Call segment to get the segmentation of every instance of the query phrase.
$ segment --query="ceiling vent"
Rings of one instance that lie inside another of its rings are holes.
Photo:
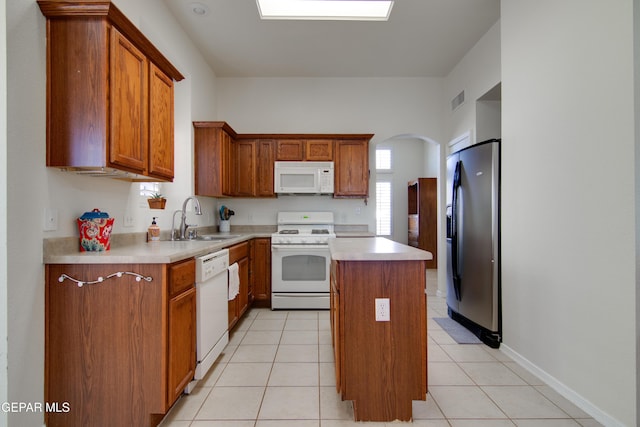
[[[465,97],[465,93],[463,89],[457,96],[452,99],[451,103],[451,107],[452,111],[455,111],[458,107],[464,103]]]

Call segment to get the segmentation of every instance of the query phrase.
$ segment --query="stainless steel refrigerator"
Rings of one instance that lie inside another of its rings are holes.
[[[447,159],[447,302],[449,316],[463,325],[489,346],[499,348],[501,336],[500,217],[500,140],[492,139],[466,148],[452,154]]]

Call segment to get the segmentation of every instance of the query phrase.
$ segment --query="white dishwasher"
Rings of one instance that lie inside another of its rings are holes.
[[[194,379],[187,387],[186,392],[190,392],[198,381],[204,377],[228,343],[228,280],[229,252],[227,248],[219,251],[196,258],[196,297],[197,305],[196,310],[197,324],[197,361]]]

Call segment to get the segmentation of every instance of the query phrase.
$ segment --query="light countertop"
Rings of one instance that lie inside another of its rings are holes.
[[[338,238],[329,240],[329,246],[332,259],[342,261],[385,261],[418,260],[431,260],[433,257],[430,252],[419,249],[384,238],[378,237],[360,237],[356,238]]]
[[[165,264],[203,255],[258,237],[270,237],[270,233],[232,233],[235,237],[219,241],[203,241],[199,240],[183,241],[132,242],[117,245],[112,242],[110,250],[101,252],[80,252],[74,244],[74,250],[52,251],[45,251],[43,262],[47,264]]]
[[[58,240],[66,240],[65,245],[54,239],[45,245],[42,261],[46,264],[165,264],[203,255],[255,238],[271,237],[271,231],[252,231],[250,232],[231,232],[235,236],[221,241],[203,241],[199,240],[185,241],[170,241],[146,242],[134,239],[112,239],[111,250],[102,252],[79,252],[77,238],[63,239]],[[431,253],[379,237],[364,237],[368,233],[358,232],[343,232],[341,238],[331,239],[329,245],[333,259],[348,260],[427,260],[432,259]]]

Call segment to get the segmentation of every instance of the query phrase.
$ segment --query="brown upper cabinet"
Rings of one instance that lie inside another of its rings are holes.
[[[333,140],[329,139],[278,139],[276,142],[276,161],[333,161]]]
[[[256,173],[255,196],[260,197],[275,197],[274,188],[274,175],[275,141],[267,139],[260,139],[256,141]]]
[[[256,141],[252,140],[236,140],[234,144],[235,161],[234,162],[235,166],[231,172],[232,179],[235,178],[235,190],[233,195],[241,197],[250,197],[255,196],[256,192]]]
[[[367,198],[369,187],[369,168],[368,164],[369,154],[369,138],[365,139],[359,139],[339,140],[335,142],[335,158],[334,197],[339,198]]]
[[[232,156],[233,152],[232,141],[236,134],[225,122],[194,122],[194,163],[195,191],[196,195],[215,197],[226,197],[234,195],[231,174],[233,170]]]
[[[367,198],[369,177],[368,160],[368,143],[373,134],[238,134],[225,122],[194,122],[195,172],[196,195],[218,197],[275,197],[274,188],[274,161],[335,161],[335,198]]]
[[[194,167],[195,191],[197,195],[215,197],[274,197],[273,172],[275,153],[275,142],[269,139],[249,138],[243,138],[224,122],[194,122]]]
[[[305,141],[305,160],[310,161],[333,161],[333,140],[316,139],[318,140],[309,140]]]
[[[304,141],[299,139],[287,140],[276,140],[276,161],[304,161]]]
[[[235,159],[231,160],[235,166],[228,174],[235,184],[231,186],[234,188],[233,195],[239,197],[275,197],[274,188],[274,141],[270,140],[256,139],[236,139],[233,143],[233,148],[232,152]]]
[[[127,173],[113,173],[116,177],[134,180],[151,180],[172,181],[174,174],[174,82],[185,78],[121,12],[114,4],[108,1],[98,3],[82,1],[39,0],[38,4],[47,21],[47,166],[90,171],[103,174],[105,168]]]

